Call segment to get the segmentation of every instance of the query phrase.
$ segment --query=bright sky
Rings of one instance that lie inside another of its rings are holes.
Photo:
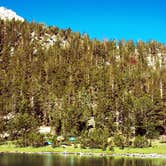
[[[148,40],[154,39],[164,43],[166,43],[166,0],[46,0],[0,0],[0,5],[13,10],[19,15],[23,17],[29,21],[35,20],[36,22],[40,22],[44,23],[48,25],[53,25],[57,26],[61,28],[66,28],[70,27],[74,31],[85,32],[89,34],[91,38],[104,39],[104,38],[111,39],[125,39],[127,40],[132,39],[136,41],[139,40],[150,41]]]

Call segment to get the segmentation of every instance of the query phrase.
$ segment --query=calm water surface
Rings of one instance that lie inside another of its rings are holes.
[[[0,154],[0,166],[166,166],[166,159],[146,159],[126,158],[121,158],[103,157],[95,157],[81,156],[67,155],[67,156],[51,154]]]

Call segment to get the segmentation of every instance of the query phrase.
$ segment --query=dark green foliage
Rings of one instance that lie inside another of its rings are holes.
[[[65,139],[59,139],[58,141],[57,136],[53,136],[52,141],[52,147],[58,147],[62,145],[66,145],[64,146],[68,145],[71,145],[71,142]]]
[[[2,132],[6,131],[6,124],[4,119],[0,119],[0,133],[4,133]]]
[[[11,139],[12,138],[16,138],[23,137],[27,134],[31,133],[32,132],[36,132],[37,128],[37,124],[38,124],[33,116],[31,116],[26,113],[24,114],[19,114],[14,117],[16,118],[13,118],[9,121],[8,130],[10,134]]]
[[[121,134],[115,134],[113,138],[113,141],[115,145],[123,149],[125,145],[125,139],[123,135]]]
[[[150,144],[147,138],[143,136],[139,136],[135,137],[135,139],[133,143],[134,147],[139,148],[143,148],[151,146],[150,145]]]
[[[44,140],[44,135],[42,135],[38,133],[31,133],[33,132],[26,134],[17,141],[17,145],[23,147],[29,146],[38,147],[43,146],[44,144],[45,138]]]
[[[152,126],[151,124],[148,125],[146,134],[146,138],[150,139],[150,146],[152,146],[151,140],[154,139],[158,139],[159,137],[159,133],[156,129],[153,123],[152,122]]]
[[[83,136],[81,141],[82,147],[99,148],[100,148],[104,150],[106,150],[106,148],[108,144],[107,140],[109,136],[109,134],[107,130],[99,129],[94,129],[94,131],[91,131],[91,134],[90,132],[87,136],[87,134]]]
[[[8,140],[8,136],[6,135],[7,133],[7,125],[4,119],[0,119],[0,144],[5,141]]]
[[[149,124],[147,129],[146,136],[148,139],[158,139],[159,137],[159,132],[157,131],[156,130],[155,126],[152,126]]]
[[[57,136],[54,136],[52,139],[52,147],[58,147],[60,144],[61,143],[57,141]]]

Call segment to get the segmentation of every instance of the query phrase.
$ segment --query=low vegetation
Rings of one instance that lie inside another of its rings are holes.
[[[21,152],[30,153],[36,153],[45,152],[70,153],[79,153],[100,154],[136,154],[134,153],[141,154],[166,154],[166,145],[165,143],[163,144],[156,142],[158,143],[154,143],[152,147],[144,148],[124,147],[126,148],[113,147],[113,149],[109,149],[107,148],[104,152],[102,149],[92,148],[84,148],[73,146],[65,146],[54,147],[54,149],[51,145],[47,146],[37,147],[39,148],[31,147],[32,146],[26,147],[19,147],[16,145],[10,142],[5,143],[7,144],[0,145],[0,152],[18,152],[23,153]]]

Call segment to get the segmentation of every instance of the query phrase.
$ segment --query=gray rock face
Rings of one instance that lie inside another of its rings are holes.
[[[88,121],[88,127],[95,128],[95,122],[94,117],[91,117]]]

